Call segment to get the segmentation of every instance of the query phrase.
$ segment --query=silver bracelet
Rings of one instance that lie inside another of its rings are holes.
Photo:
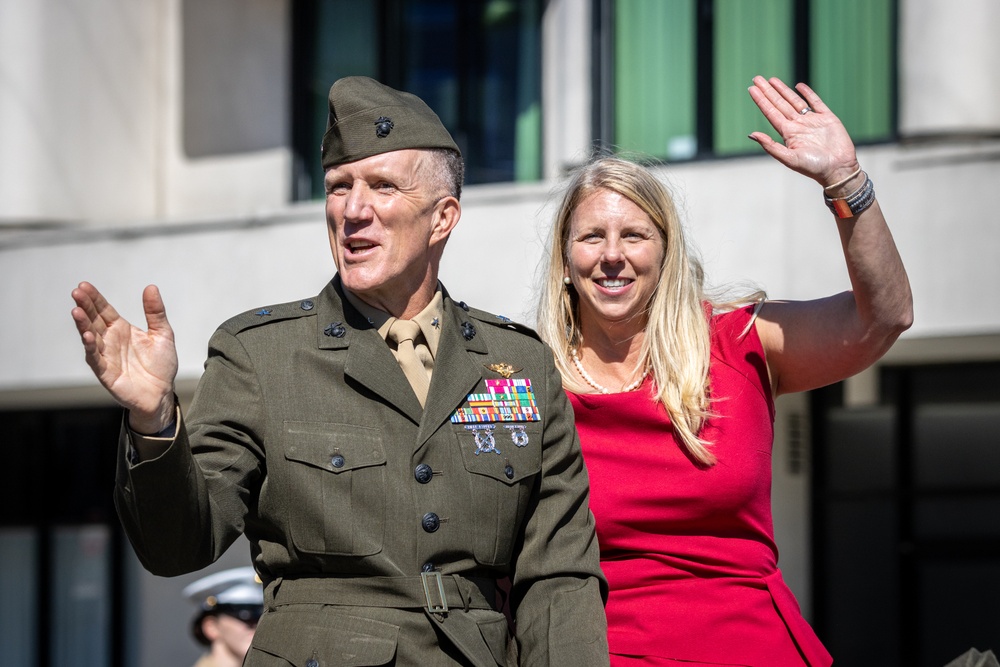
[[[869,208],[875,202],[875,193],[873,183],[865,172],[865,181],[858,189],[846,197],[840,198],[832,198],[824,194],[824,199],[827,206],[838,218],[843,219],[854,217]]]

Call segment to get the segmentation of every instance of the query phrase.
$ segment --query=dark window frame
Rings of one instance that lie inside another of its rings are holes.
[[[883,667],[941,664],[949,658],[935,655],[929,662],[920,639],[926,631],[926,613],[950,613],[928,606],[928,601],[921,596],[921,586],[935,581],[920,578],[928,566],[966,562],[997,564],[1000,560],[1000,539],[986,530],[975,536],[929,536],[927,526],[920,523],[919,504],[943,499],[965,504],[985,500],[1000,502],[1000,486],[975,483],[920,488],[918,484],[916,416],[918,407],[957,404],[1000,404],[1000,360],[933,364],[887,365],[879,369],[881,396],[879,407],[892,408],[892,463],[891,487],[879,492],[837,490],[824,464],[831,444],[827,414],[844,406],[843,382],[809,393],[813,458],[811,477],[811,541],[813,624],[820,637],[846,634],[838,628],[839,619],[832,614],[832,599],[846,582],[834,580],[832,556],[836,541],[852,539],[833,530],[833,508],[846,501],[863,503],[878,500],[893,508],[894,562],[871,563],[871,567],[895,572],[898,598],[886,602],[887,628],[871,628],[872,634],[899,662],[878,663]],[[977,595],[977,591],[956,592],[956,608],[964,595]],[[971,644],[953,649],[955,658]],[[835,658],[848,659],[837,655],[836,646],[830,646]],[[863,552],[867,545],[858,545]]]
[[[456,21],[455,39],[451,41],[454,52],[464,55],[454,61],[455,98],[459,101],[454,110],[456,122],[449,128],[466,158],[466,184],[516,182],[518,178],[517,159],[510,179],[490,177],[494,165],[489,162],[484,137],[488,136],[481,117],[485,108],[481,84],[486,67],[491,61],[485,52],[487,40],[477,37],[481,5],[464,0],[441,0],[443,5],[449,3]],[[293,198],[297,200],[315,199],[322,196],[322,183],[314,183],[319,159],[319,140],[315,135],[315,104],[310,87],[315,67],[313,55],[316,51],[317,37],[315,30],[322,0],[293,0],[291,12],[292,47],[291,70],[289,75],[292,124],[290,142],[293,156],[292,187]],[[408,0],[373,0],[374,14],[380,21],[376,26],[376,71],[365,73],[390,86],[422,94],[409,84],[407,78],[411,73],[407,63],[408,46],[412,31],[405,27]],[[535,10],[539,44],[527,48],[540,50],[540,29],[544,0],[517,3],[518,11]],[[537,173],[541,176],[543,138],[539,127]],[[541,63],[539,58],[537,80],[537,104],[541,104]],[[520,82],[515,79],[512,85],[516,90]],[[444,120],[443,109],[435,109]],[[509,130],[516,135],[516,123]],[[518,144],[514,136],[512,149]],[[434,107],[433,100],[424,99]]]
[[[9,437],[6,445],[13,448],[20,461],[16,488],[6,490],[23,497],[21,503],[7,504],[0,512],[0,528],[25,528],[31,531],[37,541],[35,576],[35,667],[50,667],[53,663],[54,612],[53,595],[55,532],[59,527],[97,525],[109,530],[108,601],[109,605],[108,634],[105,638],[109,665],[125,665],[127,622],[125,617],[126,579],[124,549],[129,548],[114,507],[113,492],[117,452],[116,442],[122,418],[122,409],[103,407],[70,409],[0,410],[0,427]],[[66,432],[76,430],[89,433],[93,448],[75,447],[75,442],[66,442]],[[98,460],[90,460],[96,452]]]

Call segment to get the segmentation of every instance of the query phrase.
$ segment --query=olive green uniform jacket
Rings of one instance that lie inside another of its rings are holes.
[[[605,665],[608,661],[603,603],[607,596],[588,499],[588,483],[570,407],[549,351],[530,330],[444,298],[440,337],[426,408],[422,408],[387,345],[367,320],[345,302],[337,277],[317,298],[250,311],[225,322],[211,338],[205,371],[187,418],[163,455],[138,462],[129,432],[123,427],[116,499],[121,521],[144,567],[165,577],[193,571],[212,563],[244,532],[251,543],[253,562],[265,585],[265,608],[246,665],[507,665],[508,623],[496,609],[495,579],[510,576],[510,604],[521,665]],[[452,415],[503,375],[486,366],[509,363],[515,379],[531,380],[538,421],[453,423]]]

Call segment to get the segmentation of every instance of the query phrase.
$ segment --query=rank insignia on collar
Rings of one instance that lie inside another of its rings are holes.
[[[264,308],[266,309],[261,309],[253,313],[255,315],[260,317],[272,315],[272,311],[271,310]]]
[[[499,363],[484,365],[486,368],[499,374],[505,379],[509,379],[511,375],[522,370],[521,368],[516,368],[510,364],[503,362]]]

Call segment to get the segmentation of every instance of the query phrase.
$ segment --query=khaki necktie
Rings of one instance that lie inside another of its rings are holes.
[[[409,382],[421,405],[424,406],[429,388],[429,381],[426,369],[416,353],[414,346],[414,341],[421,332],[419,324],[412,320],[405,320],[397,319],[391,325],[387,335],[388,338],[397,344],[396,358]]]

